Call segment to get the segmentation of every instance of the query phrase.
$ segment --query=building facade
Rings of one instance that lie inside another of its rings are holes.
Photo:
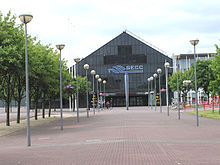
[[[148,83],[147,79],[151,76],[156,72],[158,68],[162,68],[161,79],[161,88],[165,89],[165,71],[164,64],[167,60],[172,66],[172,59],[165,55],[158,49],[154,48],[143,40],[138,38],[129,32],[125,31],[83,59],[77,64],[79,69],[77,73],[81,76],[85,76],[86,74],[83,68],[84,64],[89,64],[90,67],[88,73],[88,80],[92,83],[92,75],[90,74],[91,70],[95,70],[96,74],[100,76],[102,80],[106,80],[105,88],[106,100],[111,101],[112,106],[125,106],[126,103],[125,98],[125,83],[124,76],[127,72],[129,79],[129,106],[141,106],[148,105],[152,103],[152,97],[148,97]],[[165,91],[164,94],[162,92],[162,104],[166,104],[165,97]],[[86,105],[84,99],[80,99],[80,106]],[[158,78],[156,81],[157,94],[159,92],[158,87]],[[97,90],[97,80],[95,80],[95,93]],[[155,89],[154,82],[152,87],[150,84],[150,90]],[[103,93],[103,83],[101,83],[101,93]],[[172,73],[171,68],[168,72]],[[91,101],[92,96],[90,96]],[[98,86],[100,87],[100,83]]]
[[[179,69],[183,71],[188,70],[195,62],[194,54],[180,54],[178,60]],[[215,57],[213,56],[217,53],[198,53],[195,56],[197,61],[198,60],[206,60],[211,58],[212,59]],[[187,94],[187,101],[191,101],[191,102],[195,100],[196,95],[194,90],[190,90]],[[203,100],[200,98],[207,98],[210,96],[206,96],[205,92],[200,88],[198,88],[198,93],[199,102]],[[173,66],[177,66],[177,59],[175,59],[176,54],[172,57],[173,59]],[[177,102],[177,92],[174,92],[174,102]],[[177,72],[177,67],[173,67],[173,72]],[[183,99],[184,98],[180,97],[181,100],[180,100],[182,103]]]
[[[194,54],[180,54],[179,57],[178,61],[179,67],[179,69],[185,71],[183,70],[188,70],[192,65],[193,64],[195,63]],[[215,53],[197,53],[196,55],[196,59],[199,60],[207,60],[205,59],[213,58]],[[173,58],[173,66],[177,66],[176,65],[176,60],[175,57],[174,59],[175,55],[171,58]],[[175,73],[176,71],[176,67],[174,67],[173,70]]]

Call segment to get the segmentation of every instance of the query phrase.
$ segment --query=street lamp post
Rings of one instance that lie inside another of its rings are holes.
[[[95,94],[94,89],[94,80],[95,70],[92,70],[91,72],[93,79],[93,111],[95,115],[95,111],[94,98],[94,92]]]
[[[160,78],[162,71],[159,67],[157,70],[157,72],[159,76],[159,93],[160,107],[160,113],[162,113],[161,100],[161,91]]]
[[[78,63],[79,63],[81,59],[79,58],[75,58],[74,60],[76,64],[76,79],[77,93],[76,99],[77,107],[77,122],[79,122],[79,97],[78,84]]]
[[[63,44],[57,44],[56,46],[59,51],[60,49],[60,114],[61,118],[60,123],[61,130],[63,130],[63,114],[62,107],[63,109],[62,104],[62,76],[61,61],[61,50],[66,46]]]
[[[25,63],[26,79],[26,102],[27,124],[27,146],[31,146],[30,129],[30,117],[29,100],[29,87],[28,70],[28,58],[27,41],[27,23],[28,23],[32,20],[33,16],[30,14],[23,14],[19,16],[20,20],[25,24]]]
[[[189,89],[191,84],[191,80],[184,80],[183,83],[184,88],[185,86],[186,91],[188,92]],[[185,102],[188,101],[188,100],[184,98],[183,102],[184,101],[185,101],[184,104],[184,108],[185,106]],[[186,97],[187,95],[187,94],[186,92]]]
[[[126,110],[129,110],[129,77],[127,71],[124,75],[125,89],[125,94],[126,106]]]
[[[155,72],[153,76],[154,76],[154,91],[155,95],[154,100],[155,100],[154,104],[155,108],[155,112],[157,109],[157,98],[156,100],[157,94],[157,86],[156,88],[157,84],[156,86],[157,79],[157,75]]]
[[[179,73],[178,75],[179,69],[179,62],[178,64],[180,56],[181,55],[176,55],[174,56],[176,60],[176,64],[177,78],[177,101],[178,107],[177,105],[178,109],[178,120],[180,120],[180,109],[179,96],[179,92],[180,94],[179,89]]]
[[[95,75],[95,77],[97,81],[97,103],[96,107],[99,108],[99,101],[98,103],[99,99],[99,94],[98,83],[99,75],[97,75],[99,74]],[[99,112],[99,109],[98,110]]]
[[[198,111],[198,103],[197,88],[197,84],[196,69],[196,58],[195,54],[196,52],[196,48],[195,48],[199,41],[198,39],[194,40],[190,40],[190,42],[194,47],[194,61],[195,59],[194,65],[194,69],[195,83],[195,95],[196,109],[196,126],[199,126],[199,122]]]
[[[151,93],[150,91],[151,95],[151,108],[152,110],[153,100],[153,92],[154,94],[153,89],[153,77],[151,75],[150,79],[151,83]]]
[[[106,80],[103,80],[104,92],[104,109],[105,107],[105,94],[106,96],[105,92],[105,88]]]
[[[87,103],[87,119],[89,116],[89,107],[88,94],[88,81],[87,72],[89,68],[89,66],[90,65],[86,64],[85,63],[84,68],[86,71],[86,89]]]
[[[100,108],[102,108],[102,99],[101,94],[100,96],[101,92],[101,85],[102,79],[100,78],[99,77],[98,81],[100,85],[100,89],[99,92],[100,92],[99,96],[100,94],[99,99],[101,100],[99,100],[100,104]]]
[[[149,108],[150,96],[150,88],[149,90],[150,84],[150,80],[151,82],[150,78],[147,79],[148,83],[148,110]]]
[[[169,100],[168,89],[168,69],[170,66],[171,65],[167,62],[165,62],[164,67],[165,67],[166,81],[166,98],[167,110],[167,114],[169,117],[169,101],[168,98]]]

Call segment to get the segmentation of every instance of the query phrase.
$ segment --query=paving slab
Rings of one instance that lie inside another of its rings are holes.
[[[219,128],[220,120],[215,119],[199,118],[200,126],[196,127],[196,120],[195,116],[182,112],[181,115],[181,120],[177,120],[177,111],[170,111],[170,116],[167,116],[166,107],[163,107],[163,113],[159,113],[159,108],[156,110],[146,107],[130,107],[128,111],[123,107],[110,110],[102,110],[94,115],[92,110],[88,119],[85,112],[80,114],[80,121],[78,124],[75,115],[65,116],[63,122],[64,130],[60,130],[60,122],[59,115],[50,120],[44,119],[35,125],[31,125],[31,147],[26,147],[26,129],[22,128],[0,137],[0,164],[8,165],[9,164],[40,165],[38,164],[47,165],[99,165],[177,165],[220,165],[220,126]]]

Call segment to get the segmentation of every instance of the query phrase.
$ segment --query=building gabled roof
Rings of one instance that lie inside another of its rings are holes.
[[[163,54],[166,55],[166,52],[162,50],[154,45],[150,43],[138,36],[131,32],[127,30],[123,32],[125,33],[140,41],[145,44],[149,46]]]
[[[134,39],[139,41],[140,42],[141,42],[146,45],[159,52],[163,54],[164,55],[166,55],[166,52],[162,50],[150,43],[143,39],[131,32],[127,30],[124,31],[120,34],[105,44],[99,48],[97,49],[89,55],[89,56],[96,52],[98,50],[102,48],[103,47],[104,47],[116,39],[120,37],[125,34],[129,36],[130,37],[134,38]]]

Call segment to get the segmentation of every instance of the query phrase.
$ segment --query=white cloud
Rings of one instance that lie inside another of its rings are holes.
[[[112,0],[110,1],[100,0],[40,0],[36,1],[24,0],[17,1],[13,0],[8,0],[1,4],[0,9],[3,13],[7,13],[10,8],[14,14],[18,15],[26,11],[31,11],[34,17],[33,21],[28,26],[28,32],[32,35],[37,36],[43,43],[55,45],[59,40],[67,44],[63,52],[63,57],[68,60],[72,60],[74,56],[78,56],[85,57],[113,38],[120,34],[126,28],[142,38],[153,44],[166,52],[170,56],[174,53],[186,53],[192,50],[192,46],[189,44],[189,40],[197,37],[201,40],[197,47],[197,52],[214,52],[216,48],[212,45],[219,43],[220,35],[219,25],[220,13],[218,8],[220,4],[220,0],[214,0],[210,1],[204,0],[137,0]]]

